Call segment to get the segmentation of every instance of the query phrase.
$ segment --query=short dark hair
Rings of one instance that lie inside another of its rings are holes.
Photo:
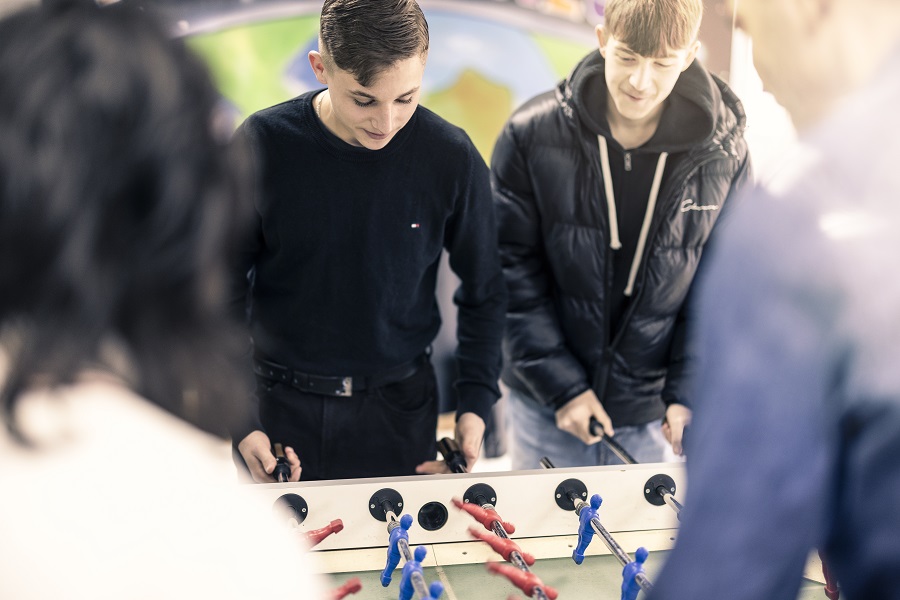
[[[150,401],[208,431],[226,438],[229,428],[244,418],[246,386],[232,363],[245,339],[233,328],[225,304],[225,254],[243,228],[242,194],[250,185],[243,159],[214,124],[220,100],[202,63],[147,14],[120,4],[101,9],[89,2],[52,2],[14,14],[0,22],[0,349],[9,356],[9,371],[0,381],[0,417],[13,435],[26,442],[14,419],[16,400],[35,382],[54,386],[72,382],[88,368],[112,368],[108,348],[123,348],[129,367],[128,385]]]
[[[429,36],[428,25],[423,13],[415,0],[326,0],[321,11],[319,37],[323,58],[328,66],[334,65],[353,75],[360,85],[368,87],[379,74],[399,61],[418,56],[426,57],[429,47]]]
[[[665,54],[666,49],[685,49],[696,40],[702,19],[703,11],[703,0],[609,0],[605,6],[604,26],[607,32],[625,44],[634,52],[644,57],[657,57]]]

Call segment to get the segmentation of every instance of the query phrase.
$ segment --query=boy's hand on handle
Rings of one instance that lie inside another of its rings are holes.
[[[683,439],[686,426],[690,424],[692,416],[692,410],[683,405],[675,403],[668,406],[666,410],[666,414],[662,426],[662,431],[666,439],[672,446],[674,453],[680,456],[684,454]]]
[[[456,440],[467,464],[467,471],[471,472],[479,457],[485,433],[486,425],[483,419],[475,414],[470,412],[460,414],[455,427],[456,436]]]
[[[486,426],[483,420],[475,414],[470,412],[465,412],[458,416],[455,429],[455,441],[465,460],[467,473],[471,471],[479,456]],[[450,473],[450,469],[444,460],[436,460],[423,463],[416,467],[416,472],[420,474],[427,474]]]
[[[611,420],[603,408],[593,390],[589,389],[569,401],[556,411],[556,424],[558,428],[571,434],[587,444],[594,444],[600,441],[601,437],[593,434],[590,429],[591,416],[602,426],[604,434],[608,436],[614,436],[614,431]]]
[[[263,431],[257,430],[247,435],[238,445],[238,450],[246,463],[254,482],[261,483],[267,483],[276,482],[273,473],[277,464],[277,459],[273,453],[269,437]],[[290,481],[299,481],[301,470],[300,461],[295,451],[290,447],[285,447],[284,452],[284,457],[290,467]]]

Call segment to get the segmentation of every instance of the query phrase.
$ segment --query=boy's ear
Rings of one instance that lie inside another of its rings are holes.
[[[691,65],[695,58],[701,46],[701,42],[699,40],[695,40],[695,41],[690,48],[683,65],[681,71],[683,72]]]
[[[602,25],[597,25],[595,28],[595,32],[597,37],[599,48],[600,54],[606,59],[606,53],[607,35],[605,30]]]
[[[309,51],[308,55],[308,59],[311,67],[317,80],[320,83],[324,85],[328,85],[324,62],[321,54],[317,51]]]

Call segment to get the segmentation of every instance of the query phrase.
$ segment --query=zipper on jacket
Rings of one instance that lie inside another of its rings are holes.
[[[650,191],[642,224],[623,296],[631,297],[635,279],[643,255],[651,220],[655,213],[655,209],[663,173],[669,152],[661,152],[657,161],[657,166]],[[616,205],[609,162],[608,143],[604,136],[597,135],[607,206],[610,231],[610,248],[615,251],[621,248],[618,229]],[[631,171],[631,151],[624,151],[625,165],[626,171]]]
[[[716,157],[723,154],[727,156],[723,149],[712,149],[707,153],[697,157],[697,161],[682,166],[681,172],[677,171],[671,174],[667,187],[674,187],[677,192],[676,196],[680,196],[692,176],[702,167],[716,159]],[[646,274],[646,266],[641,272],[640,281],[636,282],[635,289],[636,293],[632,298],[615,333],[607,331],[607,337],[610,341],[609,346],[610,350],[615,351],[634,312],[644,289],[644,282]],[[648,242],[644,250],[645,254],[649,254],[650,248],[650,241],[654,239],[661,224],[654,214],[654,225],[648,236]],[[655,213],[665,208],[658,204]],[[609,309],[607,305],[607,324],[608,326]],[[647,255],[642,258],[642,264],[646,262]],[[660,190],[660,196],[665,191],[670,190]]]

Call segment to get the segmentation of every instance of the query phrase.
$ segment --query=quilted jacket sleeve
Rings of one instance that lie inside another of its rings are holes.
[[[557,318],[553,302],[553,280],[545,257],[542,230],[541,213],[531,183],[528,162],[529,146],[520,141],[514,117],[504,128],[495,146],[492,158],[492,186],[499,231],[499,244],[502,267],[509,294],[506,328],[503,347],[507,366],[528,389],[529,393],[542,404],[557,408],[591,386],[584,368],[568,349]]]
[[[705,262],[701,260],[700,268],[696,276],[690,292],[679,313],[675,327],[670,354],[670,359],[665,387],[662,393],[662,399],[666,406],[676,403],[691,407],[689,384],[693,376],[693,361],[689,338],[693,325],[696,298],[694,291],[697,287],[697,281],[703,277]],[[729,215],[733,212],[735,203],[740,201],[741,192],[753,181],[752,166],[746,143],[742,138],[736,150],[742,158],[729,190],[723,206],[723,211],[704,248],[704,254],[708,253],[714,243],[718,231],[727,223]]]

